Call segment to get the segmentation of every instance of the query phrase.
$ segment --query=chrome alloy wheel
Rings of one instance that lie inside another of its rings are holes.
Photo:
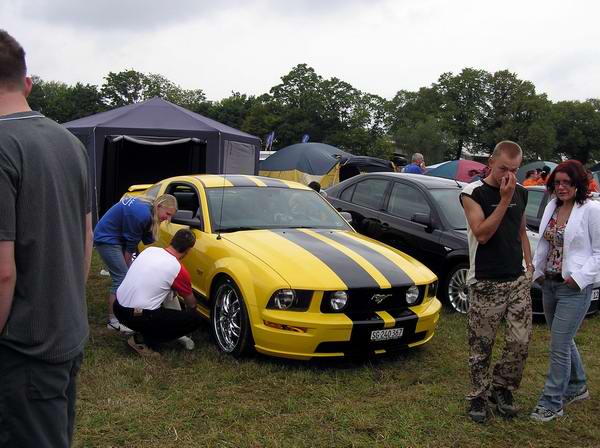
[[[460,267],[452,272],[448,282],[447,293],[448,300],[451,306],[455,311],[463,314],[467,313],[469,307],[468,296],[467,276],[468,272],[468,268]]]
[[[218,289],[216,294],[215,313],[213,323],[216,337],[219,345],[224,352],[231,353],[235,349],[239,341],[241,333],[241,322],[242,316],[240,299],[236,291],[232,285],[228,283],[223,283]]]

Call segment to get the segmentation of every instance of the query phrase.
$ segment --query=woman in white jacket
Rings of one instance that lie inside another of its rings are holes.
[[[531,415],[532,419],[545,422],[563,415],[563,406],[589,397],[584,368],[574,338],[590,305],[592,285],[600,272],[600,205],[588,198],[588,183],[586,173],[581,163],[575,160],[568,160],[558,165],[548,179],[547,190],[556,196],[546,206],[540,225],[541,236],[533,259],[534,269],[533,279],[542,285],[544,313],[551,332],[550,362],[543,393]]]

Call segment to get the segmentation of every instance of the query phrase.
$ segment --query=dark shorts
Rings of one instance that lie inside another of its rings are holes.
[[[54,364],[29,357],[4,346],[0,345],[0,448],[34,448],[59,448],[71,446],[75,419],[76,379],[83,357],[83,353],[66,362]]]

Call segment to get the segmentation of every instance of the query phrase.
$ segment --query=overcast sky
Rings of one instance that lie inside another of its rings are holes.
[[[250,94],[264,94],[298,63],[306,63],[326,78],[337,77],[364,91],[390,98],[400,89],[413,90],[429,85],[445,72],[459,73],[462,68],[471,67],[491,72],[507,69],[534,83],[538,92],[547,94],[552,101],[600,98],[600,2],[593,0],[506,0],[502,1],[450,0],[225,0],[0,0],[0,24],[22,44],[27,53],[29,73],[70,84],[78,81],[100,85],[105,74],[131,68],[146,73],[159,73],[185,88],[201,88],[210,100],[219,100],[234,91]]]

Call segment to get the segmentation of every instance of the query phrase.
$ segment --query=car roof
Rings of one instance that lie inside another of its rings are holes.
[[[532,186],[525,186],[526,189],[536,191],[546,191],[546,187],[541,185],[534,185]]]
[[[180,176],[168,179],[170,181],[175,181],[190,177],[198,181],[206,188],[250,187],[260,187],[281,188],[305,190],[312,190],[308,186],[292,181],[261,176],[247,175],[242,175],[238,174],[234,175],[226,174],[228,175],[202,174],[203,175]]]
[[[372,177],[374,176],[392,179],[399,179],[408,180],[412,182],[417,183],[427,188],[435,188],[464,187],[466,183],[450,179],[419,174],[384,172],[378,172],[376,173],[366,173],[349,179],[357,180],[367,176]]]

